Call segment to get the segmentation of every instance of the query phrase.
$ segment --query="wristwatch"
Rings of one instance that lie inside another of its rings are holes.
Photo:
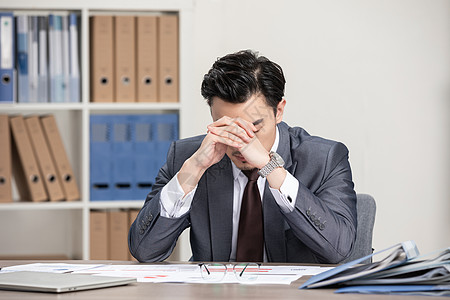
[[[275,169],[279,167],[283,167],[285,163],[283,159],[278,153],[272,151],[269,153],[270,159],[270,161],[262,168],[258,171],[258,173],[262,178],[266,177]]]

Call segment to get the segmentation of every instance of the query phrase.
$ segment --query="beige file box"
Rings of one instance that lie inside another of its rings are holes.
[[[113,16],[98,15],[90,17],[90,78],[91,102],[114,102],[114,57]]]
[[[136,43],[136,60],[137,76],[136,80],[137,88],[137,93],[136,98],[137,102],[154,102],[158,101],[158,80],[157,76],[158,68],[158,41],[157,36],[158,32],[157,25],[157,16],[136,16],[136,23],[137,38]]]
[[[41,124],[38,116],[33,116],[25,118],[25,122],[37,161],[45,188],[50,201],[61,201],[65,199],[65,196],[61,185],[59,176],[57,176],[56,168],[43,132]]]
[[[115,57],[114,61],[115,65],[115,102],[136,102],[136,70],[135,66],[136,62],[136,53],[135,49],[136,45],[135,26],[135,16],[115,16],[114,36],[115,50]]]
[[[178,34],[178,16],[174,15],[161,15],[159,18],[159,62],[159,76],[158,80],[159,84],[159,94],[158,99],[162,102],[179,102],[179,62],[178,55],[179,57]]]
[[[80,194],[75,176],[74,175],[72,167],[69,160],[59,131],[55,119],[53,115],[47,115],[40,118],[44,134],[56,167],[58,177],[62,186],[66,201],[74,201],[80,199]]]
[[[44,201],[48,200],[47,193],[46,193],[35,155],[34,156],[32,145],[24,121],[23,116],[19,115],[10,118],[10,123],[13,139],[13,171],[17,187],[21,200],[40,201]]]

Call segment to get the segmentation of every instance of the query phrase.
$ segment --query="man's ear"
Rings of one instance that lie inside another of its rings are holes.
[[[284,97],[278,104],[276,110],[276,114],[275,118],[276,120],[276,124],[280,123],[282,121],[283,117],[284,110],[286,103],[286,101]]]

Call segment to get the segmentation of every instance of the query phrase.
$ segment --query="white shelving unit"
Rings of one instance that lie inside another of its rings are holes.
[[[41,256],[64,255],[72,259],[89,259],[89,213],[91,209],[118,209],[141,208],[145,198],[140,201],[89,201],[89,115],[96,113],[152,113],[175,112],[179,113],[180,129],[180,137],[185,137],[183,129],[189,124],[185,114],[189,111],[189,102],[193,101],[192,88],[195,84],[192,79],[193,61],[192,33],[193,23],[193,0],[130,0],[126,1],[78,0],[59,1],[53,0],[34,1],[30,0],[16,0],[3,3],[0,10],[31,14],[44,14],[52,12],[75,12],[81,16],[80,33],[80,57],[82,84],[81,103],[17,103],[0,105],[0,114],[35,114],[42,115],[51,113],[55,115],[60,131],[80,189],[81,200],[74,202],[43,203],[19,202],[15,185],[13,185],[14,203],[0,203],[0,257],[11,256]],[[180,103],[91,103],[89,83],[89,17],[99,13],[136,15],[175,12],[179,15],[179,79]]]

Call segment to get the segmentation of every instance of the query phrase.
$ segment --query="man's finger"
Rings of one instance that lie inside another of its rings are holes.
[[[242,139],[238,136],[234,134],[224,130],[222,128],[212,127],[210,129],[210,134],[214,135],[216,141],[220,142],[229,146],[236,147],[242,147],[245,143],[243,139]]]
[[[222,127],[231,126],[235,128],[235,131],[228,130],[231,132],[236,133],[238,132],[242,139],[242,134],[241,130],[245,131],[245,132],[251,139],[255,136],[254,132],[258,130],[257,129],[254,124],[241,118],[232,118],[225,116],[209,125],[208,126],[208,131],[210,127]]]
[[[217,135],[223,135],[225,134],[230,135],[234,135],[238,137],[243,141],[247,143],[250,142],[253,137],[248,135],[247,131],[242,128],[242,127],[235,123],[232,123],[231,125],[219,127],[209,126],[207,130],[212,131]]]

